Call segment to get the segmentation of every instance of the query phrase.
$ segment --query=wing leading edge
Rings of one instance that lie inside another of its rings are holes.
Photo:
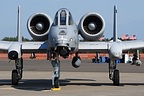
[[[136,49],[140,49],[144,48],[144,40],[137,40],[135,41],[130,41],[114,42],[79,42],[79,52],[109,52],[110,47],[114,44],[117,43],[121,46],[122,46],[122,51],[126,51]],[[24,53],[31,52],[29,53],[34,52],[46,52],[46,51],[48,47],[48,42],[46,41],[44,42],[23,42],[21,43],[22,47],[22,52],[26,52]],[[17,42],[12,42],[4,41],[0,41],[0,50],[7,51],[9,47],[13,44],[19,43]]]
[[[21,44],[22,48],[22,52],[25,53],[38,52],[46,52],[47,48],[48,48],[48,44],[47,41],[43,42],[21,42],[23,43],[16,42],[2,41],[0,41],[0,50],[5,51],[7,51],[11,45],[15,44],[19,44],[17,43]]]
[[[110,47],[114,44],[119,44],[120,47],[122,47],[122,51],[134,50],[135,49],[140,49],[144,48],[144,40],[137,40],[133,41],[129,41],[115,42],[80,42],[79,45],[79,52],[109,52]]]

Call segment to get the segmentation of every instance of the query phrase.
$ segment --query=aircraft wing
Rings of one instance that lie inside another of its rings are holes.
[[[144,48],[144,40],[136,40],[132,41],[125,41],[121,42],[122,46],[122,50],[124,51],[136,49],[140,49]]]
[[[22,45],[22,51],[25,52],[31,52],[29,53],[34,52],[46,52],[46,51],[48,47],[48,42],[46,41],[44,42],[23,42]]]
[[[126,51],[136,49],[140,49],[144,48],[144,40],[137,40],[133,41],[128,41],[114,42],[80,42],[79,45],[79,52],[109,52],[110,47],[115,44],[119,44],[119,45],[122,49],[122,51]]]
[[[111,46],[116,43],[120,45],[121,47],[122,45],[122,50],[125,51],[136,49],[140,49],[144,48],[144,40],[136,40],[134,41],[130,41],[114,42],[79,42],[79,52],[108,52]],[[31,53],[32,52],[46,52],[46,51],[48,47],[48,42],[46,41],[44,42],[23,42],[21,43],[22,47],[22,52],[28,53],[27,52]],[[17,42],[1,41],[0,42],[0,50],[7,51],[9,47],[13,44],[19,43]]]
[[[22,52],[26,52],[24,53],[31,52],[29,53],[34,52],[46,52],[47,47],[48,49],[48,45],[47,41],[43,42],[24,42],[20,43],[22,47]],[[19,42],[14,42],[4,41],[0,41],[0,50],[7,51],[11,45],[15,44],[19,44]]]
[[[110,47],[108,47],[110,42],[79,42],[79,52],[108,52],[108,48]]]

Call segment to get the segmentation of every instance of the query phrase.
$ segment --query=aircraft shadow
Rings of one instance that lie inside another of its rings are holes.
[[[38,91],[51,90],[52,86],[51,85],[51,79],[24,79],[19,82],[19,85],[13,86],[15,85],[11,85],[11,80],[5,79],[1,80],[0,81],[0,89],[3,86],[7,85],[13,88],[21,90],[36,91]],[[72,85],[79,86],[115,86],[111,83],[97,83],[96,80],[88,79],[60,79],[60,86],[68,86]],[[134,86],[140,86],[140,85],[144,86],[144,83],[122,83],[119,85],[123,87],[127,85]],[[76,82],[74,81],[78,81],[78,83]],[[80,82],[82,83],[79,83]],[[88,83],[85,83],[86,82]]]
[[[95,82],[93,83],[93,81],[97,81],[96,80],[88,79],[65,79],[65,81],[70,81],[68,82],[63,82],[62,81],[61,86],[76,85],[79,86],[83,85],[88,86],[114,86],[113,83],[99,83]],[[133,86],[138,86],[143,85],[144,87],[144,83],[120,83],[119,87],[120,86],[124,86],[128,85]],[[71,81],[81,81],[83,82],[81,83],[74,83]],[[83,81],[92,81],[92,82],[84,83]]]

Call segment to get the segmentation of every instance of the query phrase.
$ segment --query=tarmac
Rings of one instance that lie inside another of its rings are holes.
[[[131,64],[118,64],[117,69],[119,69],[121,73],[120,74],[120,86],[115,86],[113,85],[111,80],[109,80],[108,75],[108,64],[106,63],[101,64],[99,63],[92,63],[91,59],[84,59],[80,68],[73,68],[71,64],[71,60],[61,60],[61,71],[60,84],[61,90],[59,91],[53,91],[51,90],[52,86],[51,87],[52,68],[50,62],[51,61],[43,60],[24,60],[24,71],[23,78],[19,83],[19,85],[15,86],[11,85],[11,70],[15,69],[14,65],[14,61],[9,62],[8,60],[0,60],[0,96],[144,96],[144,65],[143,65],[139,67],[135,66],[131,66]]]

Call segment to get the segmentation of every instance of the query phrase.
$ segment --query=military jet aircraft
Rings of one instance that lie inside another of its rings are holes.
[[[117,8],[118,7],[114,6],[114,42],[99,42],[97,41],[103,34],[105,30],[105,23],[104,19],[100,14],[93,12],[88,13],[83,16],[80,20],[79,24],[75,23],[69,10],[65,8],[61,8],[56,12],[54,20],[51,19],[51,17],[44,13],[36,13],[34,14],[28,19],[27,26],[29,33],[34,40],[35,41],[29,42],[22,42],[22,38],[20,28],[20,7],[18,7],[18,41],[16,42],[0,41],[0,50],[3,50],[8,52],[8,59],[13,60],[15,60],[15,67],[16,67],[12,72],[12,83],[13,85],[17,85],[20,79],[21,80],[22,79],[23,67],[23,59],[22,54],[26,52],[33,53],[42,52],[47,53],[47,59],[50,60],[53,68],[52,85],[55,88],[59,88],[60,68],[60,61],[59,57],[66,58],[68,58],[70,54],[75,54],[75,55],[72,60],[72,65],[76,68],[80,67],[81,63],[81,59],[79,55],[79,52],[105,52],[109,53],[110,60],[109,65],[109,76],[110,80],[112,80],[114,85],[119,85],[119,70],[117,70],[116,65],[116,60],[121,59],[122,57],[122,52],[124,51],[138,49],[144,48],[144,42],[143,40],[135,41],[129,41],[119,42],[117,39]],[[80,42],[78,37],[80,35],[84,38],[85,42]],[[140,60],[135,59],[136,63],[135,61],[136,66],[141,64]]]

